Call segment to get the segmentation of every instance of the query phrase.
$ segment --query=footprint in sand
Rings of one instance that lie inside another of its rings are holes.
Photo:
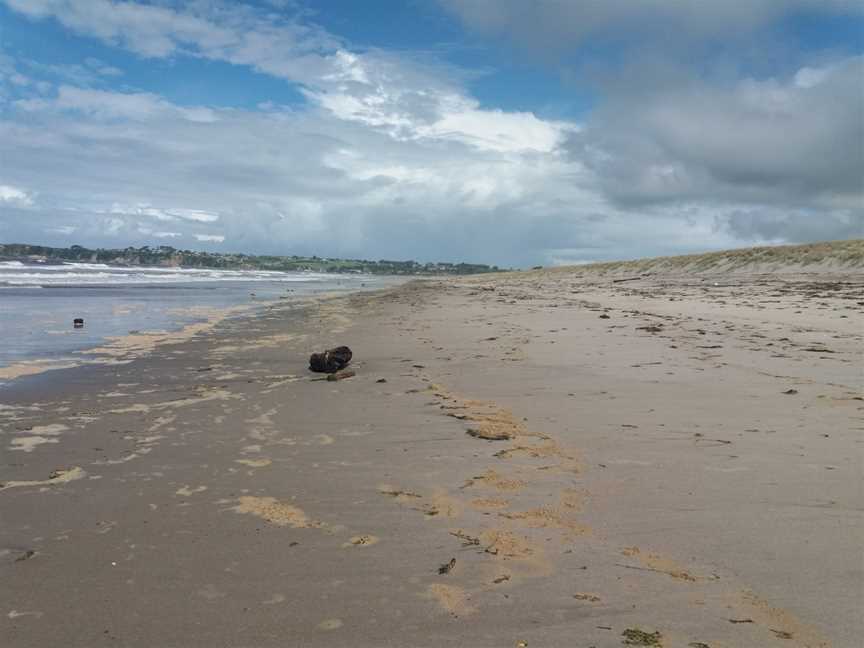
[[[456,586],[436,583],[429,586],[425,596],[434,600],[447,612],[454,616],[467,616],[477,611],[476,609],[469,601],[469,595],[463,588]]]
[[[33,452],[37,446],[44,444],[54,444],[59,443],[59,439],[41,436],[28,436],[26,437],[19,437],[12,439],[10,446],[10,450],[17,451],[22,451],[28,453]]]
[[[380,539],[377,536],[366,534],[351,537],[348,542],[342,544],[343,549],[354,546],[368,546],[379,543]]]
[[[262,458],[260,459],[238,459],[234,462],[254,468],[264,467],[269,465],[273,462],[267,458]]]
[[[281,502],[272,497],[240,496],[238,505],[229,509],[235,512],[243,514],[251,514],[277,526],[289,526],[295,528],[321,528],[325,526],[323,523],[309,518],[305,512],[299,508],[289,504]]]
[[[193,488],[188,485],[184,485],[184,486],[176,491],[174,494],[187,497],[200,492],[207,490],[207,486],[200,486]]]
[[[342,620],[336,618],[325,620],[318,624],[317,628],[321,630],[328,631],[335,630],[343,626]]]

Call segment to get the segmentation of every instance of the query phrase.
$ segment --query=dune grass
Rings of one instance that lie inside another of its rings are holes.
[[[768,272],[780,270],[799,270],[803,272],[819,270],[864,271],[864,239],[812,243],[798,245],[768,246],[729,250],[700,254],[662,257],[625,261],[604,262],[575,266],[563,266],[545,269],[540,272],[594,273],[605,274],[649,274],[657,272],[670,273],[680,272],[697,273],[726,272]]]

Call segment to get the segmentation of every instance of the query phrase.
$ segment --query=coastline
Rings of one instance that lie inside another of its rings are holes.
[[[741,277],[723,283],[647,278],[621,285],[604,278],[542,272],[417,282],[372,293],[313,298],[219,321],[170,343],[154,344],[119,365],[53,373],[50,389],[28,389],[25,378],[0,412],[5,463],[0,479],[0,568],[9,585],[0,595],[0,644],[16,647],[62,641],[68,646],[318,645],[322,646],[561,645],[577,636],[588,645],[620,645],[626,632],[660,633],[663,646],[846,646],[864,634],[857,612],[864,600],[857,544],[864,527],[860,506],[861,336],[852,323],[863,309],[845,293],[862,293],[860,272],[835,291],[826,281]],[[344,343],[354,349],[356,378],[335,383],[313,381],[305,366],[310,351]]]
[[[172,309],[168,312],[179,319],[172,328],[149,331],[133,331],[120,335],[106,335],[90,346],[59,354],[57,358],[40,358],[21,360],[7,364],[0,364],[0,391],[6,388],[17,378],[36,375],[51,371],[96,365],[103,366],[127,363],[152,351],[159,346],[177,344],[207,332],[227,318],[244,316],[269,309],[283,302],[303,305],[308,299],[327,298],[351,292],[351,290],[330,288],[303,295],[282,295],[265,299],[258,298],[251,302],[222,307],[196,306]],[[122,304],[114,307],[114,311],[130,312]],[[184,323],[180,316],[193,319]]]

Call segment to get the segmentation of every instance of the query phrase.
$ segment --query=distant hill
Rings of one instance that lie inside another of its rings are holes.
[[[864,239],[792,245],[755,247],[691,255],[671,256],[636,260],[595,263],[577,266],[565,266],[544,269],[545,272],[594,273],[603,275],[680,274],[765,273],[822,273],[860,271],[864,274]]]
[[[465,275],[500,271],[497,266],[463,263],[419,263],[415,261],[340,259],[312,257],[253,255],[179,250],[169,246],[116,249],[90,249],[76,245],[66,248],[58,248],[25,244],[0,244],[0,260],[16,260],[26,262],[78,262],[128,266],[149,266],[286,271],[311,271],[333,273],[364,273],[394,275]]]

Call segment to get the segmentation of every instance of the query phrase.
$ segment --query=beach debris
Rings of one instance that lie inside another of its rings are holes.
[[[493,441],[511,440],[527,432],[523,423],[517,420],[509,410],[499,409],[484,411],[473,409],[465,412],[467,418],[459,420],[467,420],[474,424],[465,431],[470,436],[481,439]],[[466,408],[466,403],[451,399],[452,405],[461,409]],[[455,418],[459,418],[458,414]]]
[[[506,574],[496,578],[492,581],[495,584],[499,584],[510,580],[510,575]]]
[[[738,619],[733,619],[732,618],[728,619],[728,621],[733,624],[747,624],[754,623],[753,619],[748,618]]]
[[[345,379],[353,377],[356,375],[354,371],[347,370],[349,371],[340,371],[333,373],[329,374],[326,379],[331,382]]]
[[[456,563],[455,557],[448,562],[442,565],[438,569],[438,574],[445,575],[451,572],[454,568]]]
[[[784,639],[792,639],[794,635],[788,631],[780,630],[769,628],[769,629],[776,637]]]
[[[488,426],[484,426],[479,428],[470,428],[465,432],[470,436],[491,441],[495,441],[512,440],[516,435],[509,429],[503,429],[499,427]]]
[[[380,378],[376,380],[376,383],[387,383],[387,380],[384,378]]]
[[[638,276],[636,277],[632,277],[617,279],[613,279],[613,283],[620,283],[634,281],[638,280],[642,278],[642,276]]]
[[[458,538],[463,541],[463,546],[480,546],[480,539],[476,537],[470,535],[460,530],[457,531],[451,531],[450,534],[451,535]]]
[[[77,466],[70,468],[59,468],[50,472],[46,480],[7,481],[5,482],[0,482],[0,490],[16,487],[26,487],[62,484],[81,479],[87,476],[87,472]]]
[[[343,544],[342,547],[359,546],[367,546],[375,544],[379,542],[379,538],[376,536],[368,534],[356,536],[349,539],[349,541]]]
[[[661,646],[662,634],[658,631],[649,633],[637,628],[628,628],[621,634],[624,638],[624,644],[634,646]]]
[[[74,318],[73,321],[73,327],[76,328],[83,328],[84,326],[84,319],[82,318]]]
[[[600,602],[602,598],[592,594],[578,593],[573,595],[573,599],[574,598],[578,600],[590,602]]]
[[[782,393],[786,395],[792,395],[797,394],[799,393],[797,389],[791,388],[789,389],[782,392]]]
[[[422,498],[422,496],[416,493],[399,489],[394,489],[387,487],[383,487],[378,491],[383,495],[388,495],[397,498]]]
[[[610,317],[608,314],[604,313],[598,316],[601,319],[610,319]]]
[[[636,330],[641,330],[652,333],[662,332],[662,325],[647,325],[645,326],[636,327]]]
[[[311,371],[322,373],[334,373],[343,369],[350,363],[353,356],[351,349],[346,346],[341,346],[321,352],[312,353],[309,360],[309,367]]]

